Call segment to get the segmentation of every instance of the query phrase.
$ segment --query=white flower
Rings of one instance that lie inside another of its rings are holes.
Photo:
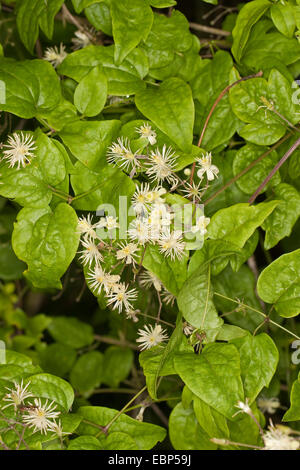
[[[146,219],[142,219],[136,218],[131,222],[128,230],[128,234],[131,240],[136,240],[139,244],[143,245],[149,241],[150,241],[150,238],[149,227]]]
[[[31,162],[31,158],[35,157],[33,152],[36,148],[35,143],[32,136],[28,135],[24,135],[23,132],[18,133],[16,132],[11,136],[8,137],[8,143],[3,145],[3,147],[8,149],[3,151],[3,157],[9,161],[9,167],[14,167],[16,164],[19,170],[21,166],[24,167]]]
[[[30,383],[29,381],[24,387],[23,382],[23,378],[21,382],[21,383],[14,382],[14,390],[12,387],[11,389],[7,387],[5,388],[10,392],[8,393],[7,393],[3,399],[3,401],[9,402],[8,404],[2,407],[2,409],[9,408],[7,407],[13,406],[14,408],[15,413],[21,405],[24,405],[24,400],[28,398],[33,397],[33,395],[27,390]]]
[[[84,265],[90,265],[94,262],[96,262],[103,261],[103,257],[94,241],[86,237],[81,241],[81,242],[84,248],[84,250],[78,252],[81,254],[80,259]]]
[[[108,300],[107,304],[112,306],[113,310],[117,309],[120,314],[124,306],[126,311],[134,309],[130,301],[136,300],[137,296],[137,292],[135,289],[127,290],[129,288],[124,283],[120,283],[115,287],[114,291],[108,294]]]
[[[166,189],[160,186],[157,186],[157,187],[153,189],[149,192],[147,196],[147,200],[152,203],[162,203],[165,201],[160,197],[163,195],[167,193]]]
[[[134,211],[138,214],[146,213],[150,208],[151,204],[156,203],[162,203],[164,202],[161,196],[165,194],[166,190],[159,186],[153,189],[152,190],[147,182],[146,184],[142,184],[140,188],[136,187],[136,190],[132,198],[132,203]]]
[[[109,230],[119,228],[119,223],[117,222],[117,218],[115,218],[111,216],[106,216],[106,217],[101,219],[97,224],[97,228],[106,228]]]
[[[93,270],[89,272],[87,276],[87,280],[89,285],[91,289],[95,291],[97,295],[101,295],[102,287],[107,294],[112,288],[116,286],[120,279],[120,275],[111,275],[110,273],[106,273],[99,264],[96,264]]]
[[[144,325],[144,329],[139,329],[138,331],[138,335],[140,336],[136,341],[141,344],[140,346],[141,350],[150,349],[150,348],[159,344],[168,339],[168,337],[165,330],[162,330],[162,327],[158,324],[154,327],[151,325]]]
[[[140,163],[137,157],[138,153],[136,152],[132,152],[128,139],[118,138],[117,142],[113,143],[111,147],[109,147],[107,155],[107,161],[112,164],[117,164],[123,169],[127,170],[135,168],[140,166]]]
[[[161,281],[150,271],[146,270],[142,272],[139,277],[140,283],[144,288],[148,288],[152,286],[154,286],[157,291],[160,292],[162,289],[162,285]]]
[[[76,50],[87,47],[88,45],[92,44],[91,40],[85,32],[78,30],[75,32],[75,36],[76,37],[72,38],[72,42],[74,45],[73,49]]]
[[[148,221],[149,224],[156,223],[161,226],[168,226],[171,224],[173,217],[174,219],[174,214],[171,213],[168,205],[161,203],[155,203],[152,208]]]
[[[142,405],[135,419],[138,421],[143,422],[144,417],[144,413],[147,407],[146,405]]]
[[[185,183],[185,189],[182,191],[186,197],[193,200],[194,202],[201,199],[201,192],[204,190],[200,188],[201,184],[201,180],[200,183],[196,184],[197,183],[192,182],[192,184],[189,183]]]
[[[97,237],[96,233],[94,229],[96,228],[97,224],[92,224],[92,218],[90,214],[89,213],[87,217],[82,217],[78,219],[78,231],[80,234],[84,234],[94,239]]]
[[[65,51],[65,47],[61,42],[59,49],[59,51],[57,47],[57,46],[47,48],[45,52],[44,59],[45,60],[50,62],[54,67],[55,68],[61,64],[67,56],[68,55]]]
[[[274,414],[280,406],[280,402],[278,398],[276,397],[267,398],[263,397],[259,397],[257,401],[258,406],[262,412],[262,413],[266,413],[266,412],[270,414]]]
[[[300,441],[292,436],[289,436],[289,432],[285,432],[281,429],[277,428],[271,423],[268,431],[263,435],[264,446],[263,450],[298,450],[300,446]]]
[[[168,150],[164,144],[162,151],[161,153],[158,148],[150,153],[149,160],[147,164],[148,169],[146,171],[147,177],[148,175],[151,181],[157,181],[160,183],[165,180],[174,187],[178,184],[178,180],[175,174],[174,176],[174,171],[176,167],[176,159],[177,157],[170,146]]]
[[[56,418],[60,415],[60,411],[55,411],[58,405],[53,405],[54,403],[53,401],[48,404],[48,398],[43,406],[41,400],[36,398],[34,401],[34,404],[30,404],[30,410],[28,406],[27,415],[23,415],[22,421],[31,428],[34,428],[34,432],[38,431],[45,434],[53,429],[53,424],[54,424],[52,420]]]
[[[150,124],[144,123],[143,125],[135,129],[140,135],[140,137],[145,138],[147,139],[150,145],[155,145],[156,141],[156,133],[152,128]]]
[[[207,180],[210,181],[214,180],[214,178],[218,176],[219,170],[217,166],[213,165],[212,166],[211,160],[212,162],[212,157],[211,153],[206,153],[206,155],[201,158],[197,159],[197,161],[200,165],[200,169],[198,170],[197,175],[201,180],[206,172]]]
[[[249,415],[252,415],[252,412],[250,407],[248,403],[248,398],[246,398],[245,402],[239,401],[238,401],[237,405],[234,406],[239,409],[233,416],[234,418],[237,414],[241,413],[245,413]]]
[[[200,232],[200,235],[203,235],[208,232],[206,228],[210,222],[210,218],[208,218],[204,216],[200,216],[197,220],[195,225],[191,227],[191,232],[194,233]]]
[[[183,325],[183,331],[186,336],[189,336],[194,332],[195,328],[187,322],[184,322]]]
[[[50,430],[56,434],[59,438],[63,438],[66,434],[67,435],[71,434],[71,432],[67,432],[63,431],[62,425],[60,419],[58,422],[55,421],[52,423]]]
[[[164,287],[164,289],[161,295],[162,301],[167,305],[169,305],[173,306],[176,299],[177,298],[166,289]]]
[[[124,260],[126,264],[131,264],[135,265],[136,261],[135,257],[137,257],[138,246],[136,244],[132,243],[127,244],[123,243],[119,243],[119,249],[116,254],[117,260]]]
[[[140,312],[141,314],[140,310],[128,309],[130,310],[125,311],[126,319],[130,319],[131,320],[135,323],[139,322],[138,321],[138,317],[137,316]]]
[[[138,214],[144,213],[148,210],[151,203],[148,196],[150,192],[150,188],[149,184],[145,184],[145,185],[142,184],[140,188],[136,185],[136,190],[132,198],[132,204],[134,211]]]
[[[105,277],[104,286],[104,288],[107,294],[111,292],[115,292],[119,287],[120,276],[118,275],[113,275],[109,273],[107,273]]]
[[[158,242],[160,247],[160,252],[166,256],[170,256],[172,261],[176,258],[181,259],[184,253],[185,245],[182,238],[182,233],[179,231],[174,231],[169,234],[167,233],[163,234]]]

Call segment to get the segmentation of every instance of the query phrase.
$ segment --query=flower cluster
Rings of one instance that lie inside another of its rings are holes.
[[[187,234],[205,236],[210,219],[193,210],[188,223],[182,230],[182,220],[178,221],[178,213],[182,208],[177,209],[167,203],[168,194],[176,188],[183,187],[187,194],[193,192],[193,203],[197,200],[197,195],[201,192],[200,185],[206,174],[207,182],[212,180],[218,175],[218,168],[211,163],[211,153],[197,160],[199,182],[191,184],[181,179],[176,172],[178,157],[172,147],[153,148],[157,143],[157,132],[147,122],[136,128],[137,140],[131,143],[128,138],[120,137],[109,147],[107,154],[108,163],[114,164],[133,178],[142,174],[147,181],[142,183],[135,181],[136,187],[131,201],[132,217],[125,229],[127,236],[126,241],[118,239],[120,226],[117,218],[109,215],[102,217],[94,223],[90,214],[79,218],[78,228],[81,238],[81,247],[79,251],[79,259],[85,267],[88,286],[96,296],[104,296],[107,305],[119,313],[123,312],[127,318],[136,322],[140,313],[135,307],[138,296],[136,277],[140,286],[147,289],[154,286],[160,302],[173,305],[175,298],[163,285],[160,279],[152,272],[142,268],[145,253],[148,245],[155,245],[161,254],[172,261],[180,260],[187,255]],[[148,325],[138,332],[141,349],[149,348],[166,340],[166,332],[156,323],[155,327]],[[185,334],[190,335],[193,331],[193,327],[185,325]],[[122,273],[128,266],[126,281],[122,280]],[[187,201],[191,208],[195,207],[191,201]],[[142,145],[142,149],[136,150],[138,145]]]
[[[284,426],[274,426],[272,422],[268,430],[264,433],[263,438],[264,446],[263,450],[298,450],[300,447],[300,442],[299,438],[296,438],[290,435],[294,431]]]
[[[61,412],[57,410],[57,406],[53,401],[49,403],[48,398],[43,404],[40,398],[36,398],[28,389],[30,385],[29,381],[25,386],[22,379],[21,383],[15,382],[13,388],[5,387],[8,391],[1,401],[8,402],[0,408],[4,410],[9,407],[13,407],[14,413],[23,425],[34,430],[32,432],[39,432],[44,435],[48,432],[53,432],[60,436],[64,434],[61,426],[61,422],[55,420],[60,416]],[[29,401],[32,397],[33,401]]]

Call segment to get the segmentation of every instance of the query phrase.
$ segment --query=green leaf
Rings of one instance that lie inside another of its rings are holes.
[[[0,166],[1,170],[0,181],[1,179],[0,194],[13,199],[21,205],[32,207],[43,207],[51,202],[53,195],[49,185],[56,187],[66,179],[66,167],[64,155],[64,149],[59,142],[49,138],[39,130],[35,132],[37,136],[35,143],[34,158],[32,158],[31,163],[24,168],[17,170],[14,168],[10,168],[7,162],[3,162]]]
[[[295,19],[293,8],[291,5],[287,4],[284,5],[280,4],[272,5],[270,11],[272,20],[279,31],[286,36],[292,38],[293,36],[296,24]]]
[[[268,387],[273,376],[276,370],[279,358],[279,353],[272,339],[267,334],[263,333],[255,336],[249,334],[246,336],[232,340],[232,342],[237,348],[239,350],[241,363],[241,374],[244,385],[245,396],[252,403],[264,387]]]
[[[267,250],[277,245],[280,240],[291,235],[294,224],[296,223],[300,215],[300,195],[296,188],[283,182],[272,189],[272,196],[280,201],[278,205],[270,216],[265,221],[262,226],[266,233],[264,245]]]
[[[110,4],[109,0],[105,1],[101,1],[101,3],[96,3],[91,5],[85,9],[85,14],[89,22],[93,25],[96,30],[100,30],[104,32],[107,36],[112,36],[112,22],[110,10]]]
[[[109,120],[107,121],[82,121],[69,124],[60,131],[59,134],[65,144],[70,150],[75,157],[85,165],[91,169],[100,169],[107,165],[106,157],[107,149],[116,138],[121,123],[117,120]]]
[[[82,422],[76,432],[81,435],[88,435],[97,436],[104,449],[109,448],[110,446],[110,435],[117,433],[123,433],[127,435],[127,443],[129,440],[130,446],[134,444],[134,449],[131,446],[128,450],[149,450],[155,446],[158,441],[163,441],[166,435],[166,431],[162,427],[148,423],[138,421],[122,413],[117,420],[111,425],[107,438],[103,433],[99,434],[99,426],[106,426],[116,415],[119,411],[109,408],[94,406],[84,406],[78,409],[78,414],[83,417],[83,419],[99,425],[96,427]],[[114,450],[119,450],[118,438],[114,443]],[[121,448],[125,449],[121,441]]]
[[[300,311],[300,249],[290,252],[279,257],[263,270],[258,279],[257,286],[257,291],[262,300],[270,304],[274,304],[275,308],[280,315],[284,317],[292,317],[298,315]]]
[[[269,201],[271,202],[257,204],[256,206],[250,206],[245,203],[236,204],[232,206],[218,211],[211,219],[208,229],[208,234],[211,239],[220,239],[232,243],[241,248],[242,248],[253,233],[257,227],[261,226],[264,221],[273,211],[278,204],[278,201]]]
[[[255,0],[243,6],[243,7],[239,13],[235,26],[232,33],[233,37],[233,41],[232,52],[237,62],[240,62],[243,55],[243,52],[250,34],[251,29],[254,25],[268,9],[271,5],[270,1],[264,0]]]
[[[1,109],[14,114],[22,118],[29,119],[33,118],[41,112],[52,109],[58,104],[61,98],[60,82],[53,68],[48,62],[41,60],[29,60],[21,62],[16,62],[10,59],[0,58],[0,79],[6,84],[6,99],[5,103],[1,103]]]
[[[167,344],[163,349],[159,348],[149,351],[143,351],[140,355],[139,359],[144,371],[146,378],[147,387],[150,395],[152,398],[157,399],[157,391],[159,386],[158,377],[174,373],[172,361],[176,352],[186,347],[185,342],[183,339],[182,315],[179,313],[176,323],[176,327],[173,332]]]
[[[30,382],[30,390],[35,396],[48,399],[55,402],[61,406],[67,411],[69,411],[71,407],[74,400],[74,392],[72,388],[69,383],[62,379],[58,377],[54,376],[50,374],[43,373],[30,376],[28,379]]]
[[[132,51],[119,67],[114,63],[114,46],[89,46],[85,48],[68,55],[58,69],[59,73],[66,75],[79,82],[94,67],[101,65],[103,66],[103,71],[106,75],[108,80],[108,95],[125,96],[135,94],[145,88],[145,83],[141,80],[148,73],[148,65],[145,61],[145,55],[141,52]]]
[[[158,346],[152,347],[151,349],[142,351],[139,356],[139,360],[143,370],[146,380],[148,391],[151,397],[155,399],[157,398],[157,384],[158,386],[157,378],[166,376],[176,374],[173,363],[174,356],[178,351],[187,352],[193,352],[193,348],[189,345],[186,337],[182,333],[182,328],[180,329],[181,319],[179,319],[175,330],[171,336],[169,343],[166,347]]]
[[[113,346],[109,346],[105,351],[104,356],[104,360],[102,382],[109,386],[113,388],[118,388],[121,382],[125,380],[129,374],[131,369],[134,357],[132,349]]]
[[[255,292],[256,279],[248,266],[242,265],[238,271],[234,272],[230,266],[226,267],[219,275],[213,278],[212,282],[214,287],[214,291],[231,299],[238,300],[247,305],[259,311],[261,310],[261,306]],[[245,307],[240,307],[237,303],[225,299],[218,295],[214,295],[214,300],[216,307],[224,314],[231,312],[230,315],[226,316],[227,320],[236,325],[253,332],[263,319],[261,315],[252,310]]]
[[[216,437],[217,438],[229,438],[229,431],[226,418],[221,414],[198,397],[193,394],[193,405],[195,414],[199,424],[201,425],[210,438]]]
[[[69,101],[65,99],[61,99],[60,103],[53,109],[49,111],[44,111],[39,113],[37,117],[38,119],[42,119],[47,121],[48,125],[53,129],[57,131],[61,130],[65,126],[67,122],[72,122],[80,119],[75,106]]]
[[[210,274],[210,266],[208,265],[198,273],[190,276],[183,286],[178,296],[177,302],[180,310],[187,321],[196,328],[201,328],[201,330],[206,332],[207,337],[216,335],[218,330],[224,322],[218,315],[212,299],[212,292]]]
[[[17,12],[17,24],[20,37],[27,49],[32,53],[35,44],[38,38],[39,30],[39,25],[48,38],[51,38],[53,34],[54,18],[64,2],[63,0],[47,0],[46,2],[42,2],[39,0],[19,0]]]
[[[81,13],[82,10],[90,5],[91,5],[100,1],[102,0],[72,0],[73,5],[76,13]]]
[[[234,421],[227,421],[228,426],[230,433],[230,439],[234,442],[238,442],[246,444],[254,445],[262,447],[262,442],[258,427],[253,418],[241,412]],[[265,423],[260,412],[259,412],[256,407],[254,403],[251,408],[253,414],[262,427],[264,427]],[[236,450],[237,448],[235,445],[231,450]],[[240,447],[241,451],[245,449],[245,447]],[[228,450],[228,446],[224,449]]]
[[[20,380],[33,374],[39,373],[41,370],[39,366],[34,366],[31,359],[27,356],[18,352],[10,350],[5,350],[5,364],[0,364],[0,378],[2,379],[11,381],[16,380]]]
[[[242,121],[248,124],[239,130],[239,134],[245,139],[257,145],[270,145],[274,143],[284,135],[286,131],[286,124],[284,118],[293,123],[299,122],[299,106],[295,101],[293,97],[293,90],[290,81],[277,70],[271,69],[268,82],[262,78],[254,78],[241,82],[230,89],[230,100],[233,111]],[[238,78],[233,72],[232,79]],[[276,112],[283,116],[281,118]]]
[[[233,111],[239,119],[248,124],[239,130],[239,134],[245,139],[259,145],[270,145],[274,143],[285,134],[285,126],[275,114],[268,110],[264,101],[264,98],[269,104],[271,99],[268,92],[268,84],[266,80],[262,78],[253,78],[240,83],[231,88],[229,95],[231,105]]]
[[[239,400],[244,401],[243,383],[242,385],[239,353],[235,346],[228,344],[215,343],[205,346],[201,355],[191,354],[179,354],[175,356],[174,361],[175,368],[180,377],[193,393],[210,406],[230,420],[236,411],[235,406]]]
[[[73,387],[79,392],[88,394],[92,392],[96,387],[99,387],[102,379],[103,371],[103,366],[104,358],[103,354],[97,351],[91,351],[81,355],[77,361],[74,365],[70,373],[70,381]]]
[[[118,168],[110,166],[104,168],[98,172],[91,170],[79,162],[76,162],[74,174],[71,177],[72,186],[76,195],[87,194],[79,199],[74,201],[74,207],[83,210],[95,211],[103,204],[109,204],[114,207],[117,215],[123,214],[125,219],[127,214],[121,211],[127,210],[127,207],[135,190],[135,186],[132,180]],[[119,199],[122,197],[126,199]]]
[[[258,163],[244,175],[239,178],[236,182],[237,186],[246,194],[253,194],[256,190],[269,174],[278,161],[279,159],[277,152],[274,150],[270,152]],[[233,173],[235,177],[250,165],[262,155],[268,151],[268,147],[263,147],[252,144],[247,144],[238,150],[235,156],[233,164]],[[280,175],[278,171],[272,178],[267,186],[263,191],[264,191],[269,187],[280,183]]]
[[[293,89],[294,83],[289,80],[276,69],[272,69],[269,76],[268,85],[268,95],[270,99],[274,105],[275,109],[281,113],[287,119],[294,124],[297,124],[299,121],[299,117],[300,107],[298,101],[294,99],[295,87]]]
[[[71,369],[76,359],[76,351],[70,347],[63,344],[55,343],[49,345],[43,350],[39,353],[42,367],[44,371],[57,376],[64,377]]]
[[[233,271],[238,272],[243,263],[245,263],[251,256],[254,253],[259,241],[259,233],[257,229],[246,242],[244,246],[240,251],[240,252],[234,254],[230,256],[230,263],[233,270]]]
[[[290,397],[291,402],[291,406],[290,407],[283,417],[283,421],[295,421],[300,420],[300,379],[298,376],[298,378],[293,384]]]
[[[61,284],[60,279],[66,270],[76,254],[79,240],[79,235],[77,232],[77,225],[78,221],[75,211],[67,204],[61,203],[52,211],[49,207],[41,209],[24,208],[19,212],[12,238],[12,242],[14,250],[19,258],[28,264],[28,269],[25,273],[26,277],[32,282],[34,286],[42,288],[61,288]]]
[[[161,83],[159,87],[155,86],[147,88],[146,90],[137,94],[135,100],[137,108],[149,119],[155,123],[160,130],[166,134],[182,150],[186,152],[191,151],[193,138],[194,110],[194,105],[190,88],[183,80],[176,78],[171,78]]]
[[[174,0],[148,0],[151,6],[155,7],[156,8],[165,8],[170,7],[176,5],[177,2]]]
[[[200,273],[207,264],[211,262],[211,270],[213,275],[217,275],[220,271],[219,267],[221,264],[223,270],[228,262],[230,256],[232,256],[236,253],[240,253],[241,251],[239,247],[231,243],[221,240],[211,240],[207,239],[202,248],[194,253],[190,260],[188,269],[188,273],[189,277],[196,273]],[[224,260],[224,266],[222,265]]]
[[[84,115],[90,117],[98,115],[102,110],[106,102],[107,96],[107,76],[103,73],[101,65],[92,69],[80,82],[75,91],[74,96],[74,103],[79,112]]]
[[[93,341],[93,329],[89,324],[82,322],[76,318],[70,317],[64,317],[60,316],[52,319],[52,321],[48,327],[48,330],[54,340],[60,343],[72,348],[77,349],[90,345]]]
[[[120,64],[126,57],[142,40],[146,40],[151,28],[153,21],[153,15],[152,10],[148,5],[146,0],[124,0],[120,2],[117,0],[111,0],[111,11],[113,35],[115,43],[115,60],[116,64]]]
[[[222,341],[229,341],[237,338],[244,337],[247,333],[247,331],[235,325],[223,324],[217,336],[217,340]]]
[[[150,69],[154,70],[169,65],[174,61],[176,56],[180,55],[191,48],[193,44],[193,36],[190,32],[188,22],[185,16],[177,10],[173,10],[170,17],[162,14],[154,13],[154,18],[152,28],[143,47],[148,57]]]
[[[228,52],[222,51],[217,51],[212,60],[203,61],[200,69],[191,82],[191,86],[194,98],[200,103],[200,106],[196,106],[196,114],[197,118],[196,122],[197,132],[200,135],[208,115],[214,103],[220,94],[229,84],[230,73],[233,66],[233,61],[231,56]],[[218,104],[213,113],[208,123],[204,136],[202,144],[205,149],[211,150],[226,142],[231,138],[241,125],[240,121],[232,110],[227,93]],[[222,121],[222,126],[219,125]]]
[[[0,279],[7,281],[13,281],[21,278],[26,265],[17,258],[13,250],[10,241],[5,243],[0,243]]]
[[[292,64],[298,60],[300,56],[300,44],[296,38],[287,38],[280,33],[274,30],[273,22],[271,20],[263,19],[253,27],[247,44],[244,50],[242,61],[248,67],[257,72],[262,69],[267,73],[273,68],[275,67],[283,73],[285,69],[282,66],[283,64],[288,65]]]
[[[145,254],[143,260],[143,266],[148,270],[155,274],[158,277],[169,292],[176,296],[179,292],[183,285],[186,279],[187,273],[187,267],[188,257],[186,256],[181,260],[175,259],[177,260],[172,261],[168,258],[164,257],[159,251],[158,246],[148,245],[146,249]]]
[[[73,440],[71,440],[68,446],[68,450],[98,450],[102,450],[103,448],[97,438],[93,436],[80,436]]]
[[[209,436],[199,424],[192,408],[183,409],[182,403],[178,403],[172,411],[170,416],[169,425],[170,440],[175,450],[215,450],[217,446],[211,442]]]
[[[172,55],[172,51],[158,51],[145,48],[144,49],[148,56],[150,62],[152,66],[149,71],[149,76],[157,80],[165,80],[172,77],[177,77],[189,82],[197,75],[202,66],[202,62],[200,56],[199,57],[200,43],[198,37],[194,36],[192,38],[192,46],[186,51],[179,53],[175,51],[171,62],[168,61]],[[156,65],[163,65],[157,68]]]

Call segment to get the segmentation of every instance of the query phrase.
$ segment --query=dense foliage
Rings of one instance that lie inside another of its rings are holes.
[[[235,449],[298,449],[300,445],[300,327],[296,317],[300,312],[300,87],[300,0],[234,2],[194,1],[197,17],[187,19],[178,0],[137,0],[7,0],[0,3],[0,280],[0,445],[3,449],[142,450],[157,448],[182,450]]]

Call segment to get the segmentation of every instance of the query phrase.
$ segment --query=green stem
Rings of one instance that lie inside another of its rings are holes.
[[[269,149],[249,165],[243,170],[234,177],[231,179],[221,188],[204,201],[204,205],[206,205],[212,201],[216,197],[224,191],[255,166],[274,150],[278,147],[289,138],[292,136],[292,133],[289,133],[281,139]]]
[[[96,389],[93,391],[93,395],[98,394],[112,393],[127,394],[133,394],[137,393],[137,390],[133,389],[121,388],[117,389],[109,388],[105,388],[101,389]]]
[[[208,304],[210,292],[211,273],[211,266],[209,262],[208,267],[208,275],[207,288],[207,292],[205,304],[205,308],[203,318],[201,324],[201,329],[203,329],[208,309]]]
[[[80,199],[90,194],[95,191],[101,187],[103,183],[99,183],[99,184],[87,191],[78,195],[73,197],[72,200],[73,201]]]
[[[295,334],[289,330],[285,328],[279,324],[270,319],[268,316],[259,310],[252,307],[237,300],[231,298],[219,293],[215,292],[214,291],[214,295],[216,295],[227,300],[231,301],[257,313],[258,313],[268,320],[268,322],[276,326],[292,336],[299,340],[300,340],[300,337],[299,337]]]
[[[48,184],[48,188],[58,197],[64,200],[65,201],[70,202],[70,200],[71,196],[70,196],[65,193],[61,192],[55,188],[49,185]]]
[[[123,407],[101,431],[107,434],[107,433],[109,429],[112,425],[127,409],[131,404],[132,403],[147,389],[147,386],[144,386],[127,404]],[[97,438],[100,433],[99,433],[96,436]]]
[[[268,175],[248,201],[249,204],[252,204],[260,193],[268,183],[274,175],[287,160],[290,156],[300,145],[300,138],[295,141],[295,142],[284,155],[274,167]]]

